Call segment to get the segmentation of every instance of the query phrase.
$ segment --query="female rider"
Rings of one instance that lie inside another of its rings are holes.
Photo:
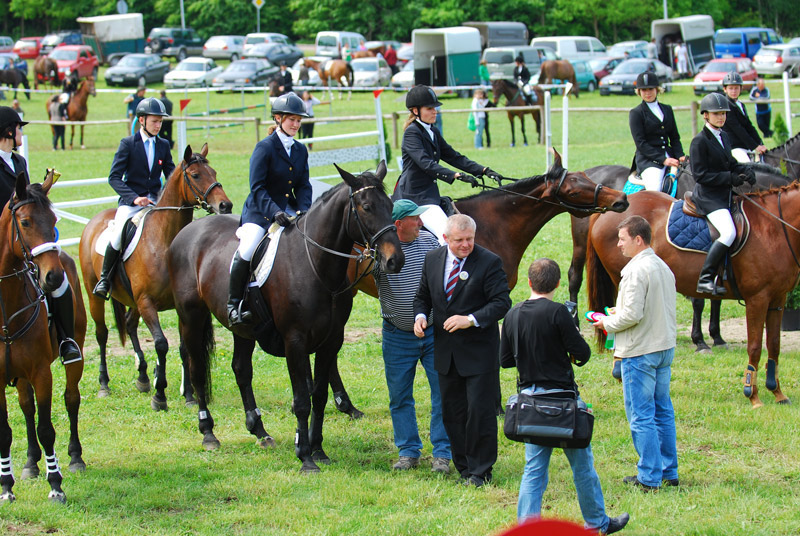
[[[6,106],[0,106],[0,207],[5,207],[14,194],[17,174],[25,174],[26,182],[30,182],[25,159],[15,151],[22,144],[23,126],[29,123],[21,120],[17,112]],[[57,327],[57,332],[59,340],[59,354],[64,364],[71,363],[82,359],[79,347],[74,340],[74,314],[72,290],[65,271],[63,280],[59,288],[49,294],[51,299],[53,318]]]
[[[657,97],[661,90],[656,74],[652,72],[643,72],[636,79],[636,92],[643,99],[642,103],[629,112],[629,126],[636,148],[634,163],[647,191],[661,191],[666,168],[677,166],[686,159],[681,143],[672,107],[658,102]]]
[[[727,116],[723,130],[727,133],[731,143],[733,157],[741,163],[751,162],[747,151],[752,151],[762,155],[767,149],[753,124],[746,113],[744,105],[739,99],[743,84],[743,80],[739,72],[729,72],[724,77],[722,83],[724,91],[728,98],[730,110]]]
[[[720,236],[711,246],[701,271],[696,292],[717,295],[725,293],[725,288],[715,284],[715,279],[718,269],[735,238],[736,231],[730,211],[732,196],[732,187],[742,185],[745,181],[755,184],[755,174],[752,169],[736,161],[731,152],[731,142],[727,134],[722,128],[726,121],[726,116],[730,108],[728,98],[718,93],[710,93],[702,99],[700,109],[706,125],[692,140],[690,150],[690,164],[696,183],[693,194],[693,200],[699,214],[704,215],[717,230]]]
[[[250,262],[257,246],[273,221],[284,227],[291,224],[291,216],[300,215],[310,208],[312,200],[312,188],[309,178],[308,153],[306,147],[293,139],[300,128],[302,118],[309,117],[303,100],[293,92],[279,97],[273,102],[272,115],[276,124],[270,128],[270,133],[266,138],[257,143],[250,160],[250,192],[243,207],[239,230],[235,233],[240,241],[230,267],[229,295],[227,310],[231,326],[252,321],[252,313],[241,308],[245,287],[250,277]]]
[[[477,187],[477,180],[473,175],[484,175],[499,181],[501,176],[487,167],[482,166],[460,154],[445,141],[439,130],[433,125],[437,116],[436,106],[442,106],[431,87],[419,85],[412,88],[407,95],[405,104],[411,113],[405,123],[402,150],[403,170],[391,199],[410,199],[418,205],[428,209],[420,216],[425,227],[437,236],[441,244],[444,244],[443,233],[447,218],[441,206],[441,198],[437,184],[438,179],[451,184],[457,179]],[[466,173],[455,172],[440,165],[440,159]]]

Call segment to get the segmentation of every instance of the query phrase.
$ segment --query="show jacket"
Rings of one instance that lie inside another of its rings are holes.
[[[723,127],[723,131],[727,133],[730,139],[732,148],[740,148],[752,151],[759,145],[764,143],[749,118],[746,112],[746,109],[744,113],[737,103],[729,98],[729,104],[730,110],[727,114],[726,121]],[[745,103],[741,103],[743,108]]]
[[[745,171],[745,167],[734,159],[731,153],[731,143],[726,133],[722,130],[721,135],[725,147],[722,146],[708,127],[704,127],[692,140],[690,148],[690,165],[696,183],[693,193],[693,200],[697,208],[698,214],[705,215],[722,208],[730,208],[732,196],[732,177]]]
[[[3,159],[0,157],[0,210],[3,210],[5,206],[14,194],[15,190],[17,173],[23,171],[28,180],[27,183],[30,183],[25,160],[22,156],[15,152],[12,152],[12,160],[16,169],[16,173],[11,170]]]
[[[165,179],[169,178],[175,169],[168,141],[156,136],[155,152],[152,170],[148,168],[148,160],[141,134],[138,130],[135,134],[122,139],[113,161],[109,175],[109,184],[120,196],[119,205],[133,205],[136,197],[148,197],[155,199],[162,188],[161,177],[163,171]]]
[[[254,223],[266,228],[271,224],[276,213],[290,206],[297,211],[308,211],[312,202],[312,188],[309,178],[308,151],[304,145],[296,141],[292,145],[290,158],[283,146],[277,130],[257,144],[250,159],[250,192],[242,209],[241,223]]]
[[[402,157],[403,169],[391,199],[410,199],[418,205],[439,205],[441,197],[436,180],[443,180],[451,185],[454,181],[456,172],[440,165],[438,161],[442,160],[460,170],[473,175],[481,175],[484,168],[456,151],[446,142],[437,128],[433,125],[434,141],[430,138],[429,134],[419,122],[415,121],[405,129],[402,145]]]
[[[671,106],[660,103],[658,104],[664,116],[663,122],[652,112],[646,102],[642,101],[640,105],[630,110],[629,115],[629,126],[636,148],[634,160],[635,166],[639,173],[650,167],[664,168],[663,163],[667,155],[677,159],[685,155],[683,150],[674,114]]]
[[[524,84],[528,84],[530,80],[531,75],[527,67],[523,65],[522,67],[516,66],[515,67],[513,72],[514,80],[520,80]]]

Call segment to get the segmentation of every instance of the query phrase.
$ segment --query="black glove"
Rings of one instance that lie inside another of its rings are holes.
[[[484,175],[495,181],[499,183],[501,183],[501,182],[503,178],[500,174],[491,169],[487,167],[484,172]]]
[[[746,181],[751,185],[755,185],[756,183],[756,178],[755,171],[751,168],[747,168],[744,174],[746,175]]]
[[[471,175],[462,173],[458,178],[459,180],[467,183],[471,185],[473,188],[478,186],[479,185],[478,180],[477,178]]]
[[[743,173],[739,173],[741,174],[732,175],[731,178],[731,182],[732,186],[737,187],[742,185],[747,180],[747,176]]]
[[[280,225],[280,226],[285,227],[289,226],[291,223],[290,217],[286,213],[282,211],[277,211],[274,216],[274,221]]]

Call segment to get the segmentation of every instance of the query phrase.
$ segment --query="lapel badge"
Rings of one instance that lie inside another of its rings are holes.
[[[469,273],[466,271],[462,270],[459,274],[459,279],[463,281],[466,281],[469,277]]]

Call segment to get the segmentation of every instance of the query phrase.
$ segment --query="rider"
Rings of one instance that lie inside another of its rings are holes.
[[[111,287],[111,280],[119,258],[122,241],[122,233],[126,220],[149,205],[154,204],[161,189],[161,176],[169,177],[175,169],[168,142],[158,136],[162,126],[163,117],[168,115],[163,104],[159,99],[150,97],[142,100],[135,109],[138,123],[141,127],[139,132],[122,139],[115,155],[109,175],[109,184],[120,196],[114,220],[113,231],[105,253],[101,274],[98,282],[93,291],[95,295],[107,300]]]
[[[636,82],[636,92],[644,101],[629,112],[629,126],[636,148],[634,164],[647,190],[662,191],[666,171],[673,166],[677,166],[686,159],[682,146],[672,107],[658,102],[658,94],[662,89],[655,73],[648,71],[638,75]]]
[[[293,92],[293,80],[291,72],[288,70],[287,65],[285,61],[280,61],[279,90],[281,95]]]
[[[472,175],[485,175],[499,182],[502,177],[491,169],[480,165],[459,153],[446,142],[437,128],[433,125],[437,116],[437,107],[442,105],[431,88],[425,85],[417,85],[410,90],[406,97],[406,106],[411,112],[405,123],[402,147],[402,172],[392,196],[393,201],[400,199],[409,199],[428,209],[421,216],[424,226],[434,234],[443,245],[443,234],[447,218],[441,206],[441,198],[437,184],[438,179],[451,184],[457,179],[476,187],[479,181]],[[466,173],[455,172],[440,165],[440,159]]]
[[[4,207],[14,195],[17,173],[24,173],[28,183],[30,182],[25,159],[15,151],[22,142],[22,128],[29,123],[21,120],[20,116],[12,108],[5,106],[0,106],[0,207]],[[53,319],[56,326],[59,339],[59,354],[65,364],[80,360],[81,356],[80,350],[74,339],[74,319],[73,296],[72,290],[65,271],[63,281],[59,288],[50,293],[52,308]]]
[[[767,149],[748,116],[744,104],[739,99],[743,84],[743,79],[738,72],[733,71],[726,74],[722,82],[724,91],[728,98],[730,110],[723,129],[729,136],[732,146],[732,154],[737,161],[744,163],[751,162],[747,151],[753,151],[762,155]]]
[[[252,312],[241,307],[246,285],[250,276],[250,263],[256,248],[272,222],[285,227],[291,224],[290,216],[299,216],[310,208],[312,201],[312,188],[309,178],[308,153],[306,147],[293,139],[300,127],[302,118],[309,117],[304,103],[295,93],[279,96],[272,105],[272,115],[277,125],[270,127],[270,134],[256,145],[250,160],[250,192],[244,204],[239,229],[235,232],[240,241],[230,267],[229,295],[227,310],[231,326],[252,321]]]
[[[711,246],[704,264],[698,281],[697,292],[717,295],[725,293],[725,288],[716,286],[715,281],[716,273],[735,237],[736,231],[730,211],[732,200],[732,187],[739,186],[746,181],[755,184],[755,174],[752,169],[736,161],[731,152],[731,140],[722,128],[726,121],[726,116],[730,110],[728,98],[718,93],[710,93],[701,100],[700,110],[705,122],[705,127],[692,140],[690,150],[690,164],[696,183],[693,194],[693,200],[699,214],[704,215],[717,230],[720,236]]]
[[[516,65],[513,72],[514,79],[517,85],[520,89],[527,104],[528,105],[533,105],[536,100],[536,96],[533,92],[530,83],[531,75],[525,64],[522,54],[519,54],[515,60]]]

